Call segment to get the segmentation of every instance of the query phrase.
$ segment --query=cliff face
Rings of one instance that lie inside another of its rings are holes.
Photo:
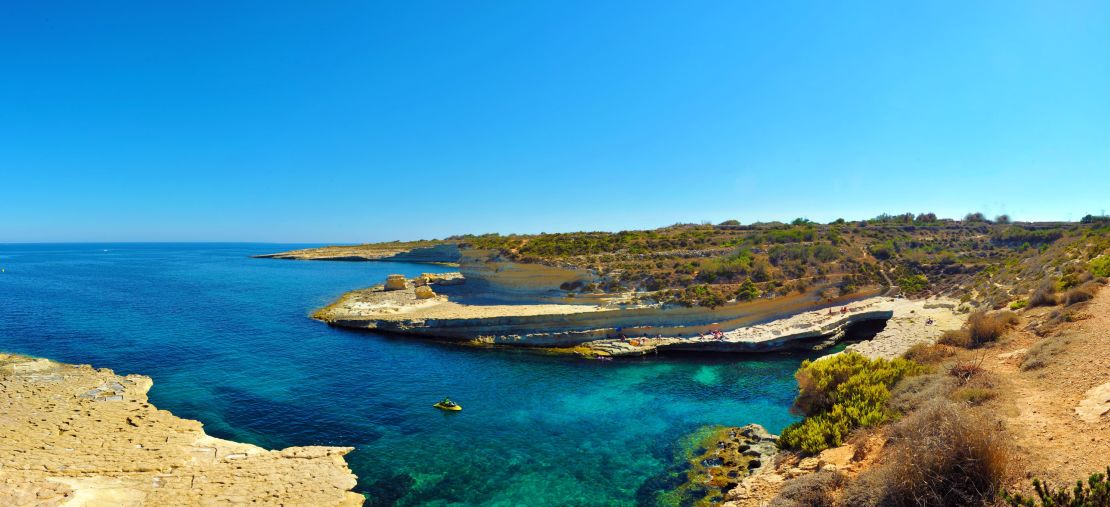
[[[152,379],[139,375],[119,376],[109,370],[0,353],[0,505],[176,505],[217,505],[254,502],[289,505],[350,506],[363,504],[362,496],[350,491],[357,483],[342,457],[353,449],[348,447],[293,447],[276,451],[207,436],[198,421],[182,419],[151,405],[146,398]]]

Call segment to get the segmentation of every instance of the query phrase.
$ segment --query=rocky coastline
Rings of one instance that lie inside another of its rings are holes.
[[[144,375],[118,375],[110,370],[9,354],[0,354],[0,485],[0,505],[54,506],[59,505],[220,505],[246,503],[281,505],[350,506],[363,505],[363,496],[352,491],[357,481],[343,457],[353,448],[313,446],[268,450],[252,445],[207,436],[200,422],[179,418],[150,404],[146,395],[153,381]]]

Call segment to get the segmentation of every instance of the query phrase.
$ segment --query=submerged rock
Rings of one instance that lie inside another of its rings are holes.
[[[660,477],[656,477],[644,483],[657,487],[666,484],[667,489],[656,489],[649,504],[658,505],[712,505],[721,501],[726,493],[736,486],[739,480],[759,471],[778,453],[777,438],[758,425],[753,424],[742,427],[726,427],[710,426],[701,428],[686,437],[678,444],[674,459],[675,463]],[[642,503],[647,494],[643,492],[639,495]]]

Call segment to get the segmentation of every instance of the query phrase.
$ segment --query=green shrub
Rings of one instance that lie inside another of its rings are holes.
[[[1078,274],[1073,272],[1069,272],[1060,277],[1056,284],[1056,289],[1058,292],[1067,290],[1079,286],[1082,282]]]
[[[1026,307],[1028,304],[1028,299],[1020,299],[1010,303],[1009,308],[1012,310],[1019,310]]]
[[[1110,507],[1110,483],[1107,479],[1110,474],[1109,466],[1106,474],[1096,473],[1091,475],[1085,484],[1081,481],[1077,481],[1075,487],[1069,491],[1066,487],[1055,488],[1041,482],[1035,478],[1033,482],[1036,498],[1024,496],[1020,494],[1011,495],[1007,492],[1003,494],[1004,499],[1013,507]]]
[[[873,426],[890,420],[897,415],[887,407],[891,387],[903,377],[923,373],[926,369],[917,363],[901,358],[890,361],[879,359],[871,360],[857,353],[846,353],[815,361],[805,361],[795,375],[799,385],[799,394],[792,408],[807,418],[789,426],[782,433],[780,443],[784,448],[800,450],[807,453],[816,453],[827,448],[841,445],[845,437],[855,428]]]
[[[880,260],[886,260],[892,258],[896,250],[895,246],[891,240],[883,243],[871,245],[869,248],[871,255]]]
[[[1110,277],[1110,255],[1104,255],[1094,259],[1090,263],[1090,269],[1093,274],[1100,277]]]
[[[699,273],[698,278],[703,281],[712,283],[718,281],[730,281],[749,273],[752,267],[753,255],[749,249],[743,248],[731,255],[706,261]]]
[[[991,239],[996,242],[1013,244],[1026,243],[1034,243],[1038,244],[1051,243],[1063,237],[1063,232],[1059,229],[1035,230],[1027,229],[1017,226],[1011,226],[1007,228],[993,231],[991,235]]]
[[[906,276],[899,279],[897,283],[907,294],[916,294],[926,289],[929,284],[928,278],[924,275],[920,274],[915,274],[917,275]]]
[[[750,278],[745,280],[737,291],[736,294],[737,299],[743,301],[749,301],[759,297],[761,293],[760,289],[754,284]]]

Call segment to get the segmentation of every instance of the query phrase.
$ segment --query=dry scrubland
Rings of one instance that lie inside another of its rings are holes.
[[[465,235],[443,239],[318,248],[273,255],[282,258],[320,259],[324,258],[377,259],[402,252],[448,244],[481,256],[488,262],[510,261],[586,270],[593,279],[566,283],[560,287],[569,294],[636,292],[638,297],[650,300],[714,307],[730,301],[779,296],[818,289],[826,299],[851,294],[866,286],[886,286],[912,297],[945,294],[995,308],[1022,299],[1034,303],[1034,291],[1047,281],[1069,284],[1083,272],[1075,270],[1075,261],[1087,261],[1108,247],[1107,221],[1102,217],[1087,217],[1080,223],[1011,223],[1007,218],[993,222],[973,213],[961,221],[941,219],[930,213],[886,215],[867,220],[817,224],[801,218],[789,223],[762,223],[743,225],[734,220],[716,224],[679,224],[654,230],[520,235]]]
[[[902,358],[875,360],[851,351],[803,365],[797,374],[800,392],[794,408],[805,419],[785,430],[777,442],[782,451],[755,471],[706,469],[698,472],[726,484],[714,484],[719,492],[696,503],[746,506],[1110,505],[1110,488],[1102,474],[1110,462],[1110,291],[1103,288],[1110,273],[1110,218],[1089,216],[1079,223],[1012,223],[1003,216],[993,222],[973,213],[961,221],[939,220],[930,214],[906,214],[856,222],[812,223],[800,218],[790,224],[682,224],[650,231],[454,237],[443,241],[487,256],[488,261],[529,263],[588,270],[593,281],[561,286],[567,293],[636,292],[637,297],[662,302],[715,307],[730,301],[779,297],[816,288],[824,298],[836,298],[866,286],[882,286],[911,298],[941,295],[960,300],[967,325],[911,348]]]
[[[1065,277],[1075,273],[1075,282],[1054,281],[1054,289],[1043,289],[1049,302],[1012,311],[984,308],[971,315],[963,329],[946,333],[937,343],[916,345],[901,360],[885,361],[843,354],[804,365],[797,375],[801,391],[794,408],[807,418],[786,430],[780,440],[786,450],[766,472],[749,477],[726,496],[726,505],[819,506],[1017,505],[1110,506],[1110,489],[1105,478],[1110,461],[1110,294],[1105,279],[1088,270],[1105,264],[1084,261],[1084,267],[1064,268]],[[1082,286],[1085,296],[1075,299],[1074,288]]]

